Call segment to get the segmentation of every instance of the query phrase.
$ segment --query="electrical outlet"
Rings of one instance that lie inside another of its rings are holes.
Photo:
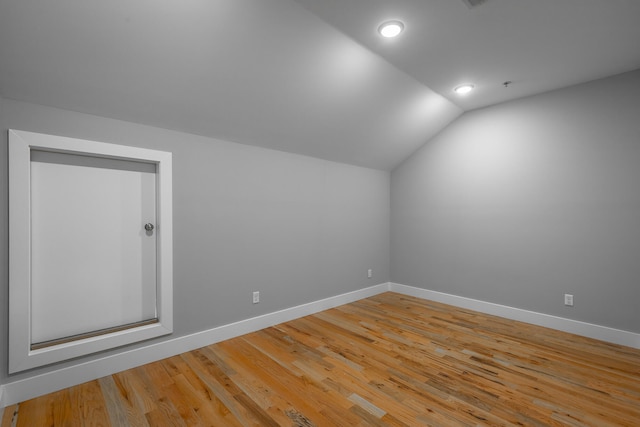
[[[259,303],[260,299],[260,295],[259,291],[254,291],[253,294],[253,304],[255,304]]]
[[[567,306],[573,306],[574,304],[574,296],[570,294],[565,294],[564,297],[564,305]]]
[[[368,269],[367,272],[367,276],[368,278],[372,278],[373,271],[372,269]]]

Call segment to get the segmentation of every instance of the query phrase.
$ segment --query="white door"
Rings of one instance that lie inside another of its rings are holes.
[[[33,346],[77,338],[157,319],[156,246],[156,164],[33,150],[31,156],[31,341]]]

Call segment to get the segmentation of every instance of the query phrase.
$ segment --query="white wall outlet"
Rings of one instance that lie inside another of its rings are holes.
[[[260,295],[259,291],[254,291],[253,294],[253,304],[255,304],[259,303],[260,299]]]
[[[367,272],[367,276],[368,278],[372,278],[373,271],[372,269],[368,269]]]
[[[564,297],[564,305],[567,306],[573,306],[574,304],[574,296],[571,294],[565,294]]]

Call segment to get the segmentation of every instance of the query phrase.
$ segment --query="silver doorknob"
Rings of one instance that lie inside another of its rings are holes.
[[[154,225],[150,223],[148,223],[144,225],[145,230],[151,232],[149,231],[153,231],[154,227]]]

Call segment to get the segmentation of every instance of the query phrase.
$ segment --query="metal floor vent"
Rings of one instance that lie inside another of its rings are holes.
[[[461,0],[468,6],[466,7],[473,8],[479,6],[486,2],[488,0]]]

